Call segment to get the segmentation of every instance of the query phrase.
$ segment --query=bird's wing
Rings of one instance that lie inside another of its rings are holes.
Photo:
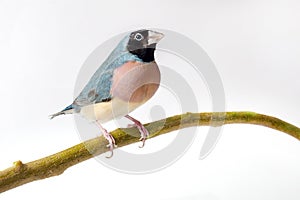
[[[113,53],[108,58],[98,69],[91,78],[87,84],[76,99],[75,99],[73,103],[77,106],[81,107],[96,103],[105,102],[109,101],[112,97],[111,92],[112,80],[113,74],[115,69],[121,66],[125,63],[129,61],[140,61],[139,58],[128,52],[124,52],[116,57]]]
[[[98,70],[92,77],[84,88],[79,95],[75,100],[73,104],[75,104],[81,107],[84,106],[104,101],[106,101],[111,98],[110,90],[111,86],[111,80],[113,72],[112,71],[114,70]]]

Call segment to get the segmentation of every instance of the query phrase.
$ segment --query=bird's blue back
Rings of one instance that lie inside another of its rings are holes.
[[[135,55],[131,54],[127,49],[127,44],[129,39],[129,35],[126,35],[119,43],[115,49],[111,53],[108,57],[93,75],[87,84],[76,99],[74,101],[71,107],[75,109],[75,111],[79,112],[81,107],[100,102],[106,101],[112,98],[110,92],[112,84],[112,78],[114,70],[129,61],[137,61],[142,62],[142,60]]]

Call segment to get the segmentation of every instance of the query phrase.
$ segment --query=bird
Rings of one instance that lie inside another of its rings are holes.
[[[159,68],[155,60],[155,52],[157,43],[164,37],[164,34],[156,31],[144,29],[140,29],[126,34],[92,76],[79,94],[72,103],[60,111],[49,116],[52,119],[60,115],[71,114],[78,114],[89,121],[94,123],[98,126],[104,137],[108,142],[108,146],[111,153],[107,158],[113,157],[113,150],[116,146],[115,138],[101,125],[104,123],[120,117],[125,117],[133,122],[133,126],[137,127],[140,133],[142,144],[140,147],[144,146],[149,133],[140,121],[128,115],[134,110],[145,103],[155,94],[159,87],[161,76]]]

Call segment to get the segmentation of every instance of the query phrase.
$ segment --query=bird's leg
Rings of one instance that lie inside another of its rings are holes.
[[[111,158],[113,155],[113,150],[115,146],[116,148],[115,140],[111,134],[104,128],[103,127],[98,121],[97,124],[99,127],[101,131],[102,132],[105,139],[108,140],[109,144],[106,146],[110,148],[111,155],[110,156],[106,156],[106,158]]]
[[[140,141],[142,141],[142,146],[138,146],[141,148],[144,147],[145,143],[146,140],[149,135],[149,134],[148,130],[144,127],[142,123],[134,118],[128,115],[125,116],[125,117],[132,121],[134,123],[133,125],[129,125],[129,127],[137,127],[141,135]]]

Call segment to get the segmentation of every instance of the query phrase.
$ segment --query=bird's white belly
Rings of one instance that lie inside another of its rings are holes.
[[[103,102],[82,107],[80,113],[83,117],[90,121],[97,121],[101,123],[104,123],[116,118],[124,116],[131,112],[138,107],[144,103],[145,102],[136,103],[132,103],[126,102],[116,98],[113,98],[111,101],[107,102]]]

